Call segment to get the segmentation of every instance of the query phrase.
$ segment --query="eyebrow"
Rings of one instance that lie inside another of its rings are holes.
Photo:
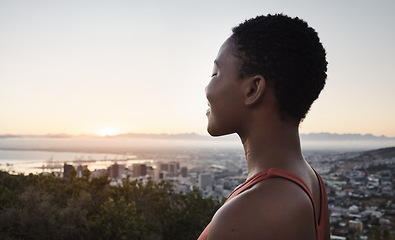
[[[218,66],[219,65],[217,60],[214,60],[214,64]]]

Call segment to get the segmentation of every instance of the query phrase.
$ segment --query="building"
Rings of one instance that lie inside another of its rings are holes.
[[[119,164],[115,163],[114,164],[109,167],[108,167],[107,171],[109,176],[109,178],[114,179],[122,178],[121,177],[121,166]]]
[[[160,163],[160,171],[164,171],[168,172],[169,170],[169,164],[165,163]]]
[[[201,190],[205,190],[208,188],[206,187],[211,187],[212,185],[213,179],[212,174],[204,173],[202,174],[200,174],[198,180],[199,187]]]
[[[76,172],[77,170],[77,177],[79,178],[83,177],[83,174],[86,169],[88,169],[88,166],[87,165],[81,166],[83,165],[80,165],[78,166]]]
[[[180,167],[179,162],[173,162],[169,163],[169,169],[170,173],[175,174],[179,171]]]
[[[187,167],[182,167],[181,170],[181,176],[183,177],[187,177],[188,175],[188,171]]]
[[[133,177],[138,177],[147,175],[147,168],[146,164],[133,164]]]
[[[350,229],[352,229],[358,232],[362,232],[363,228],[363,223],[361,221],[357,220],[349,220],[348,224]]]
[[[64,164],[63,176],[65,179],[74,168],[72,165],[65,163]]]

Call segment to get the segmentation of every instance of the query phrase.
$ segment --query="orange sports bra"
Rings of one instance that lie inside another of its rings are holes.
[[[316,215],[316,209],[317,205],[315,204],[314,199],[311,192],[303,180],[296,175],[288,171],[287,171],[281,169],[271,168],[260,172],[248,179],[242,184],[235,189],[230,195],[224,204],[233,198],[246,190],[250,188],[257,183],[264,180],[271,178],[283,178],[291,181],[295,183],[301,187],[305,191],[309,197],[312,203],[315,217]],[[314,170],[316,174],[319,181],[320,189],[320,196],[321,202],[319,206],[320,210],[320,215],[317,220],[316,216],[315,219],[316,240],[325,240],[326,234],[326,228],[329,223],[327,220],[328,213],[327,210],[327,197],[325,187],[322,179],[316,171]],[[199,237],[198,240],[207,240],[208,234],[210,227],[210,222]]]

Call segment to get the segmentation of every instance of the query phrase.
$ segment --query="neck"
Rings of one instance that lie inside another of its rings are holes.
[[[251,132],[243,135],[239,135],[242,141],[245,153],[248,169],[248,178],[249,178],[258,172],[264,170],[271,168],[278,168],[290,171],[294,171],[299,166],[301,161],[305,162],[301,151],[299,136],[298,125],[282,121],[276,121],[271,124],[261,124],[258,126],[255,125]]]

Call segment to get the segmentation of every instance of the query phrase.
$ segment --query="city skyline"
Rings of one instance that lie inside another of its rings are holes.
[[[311,1],[228,1],[201,1],[197,2],[177,1],[148,1],[141,3],[134,1],[34,1],[0,1],[0,118],[0,134],[81,134],[114,135],[131,132],[157,134],[197,133],[205,136],[207,120],[205,114],[207,106],[204,89],[209,82],[213,61],[221,44],[230,36],[232,27],[249,18],[259,15],[282,13],[303,19],[316,29],[327,52],[328,66],[328,78],[325,88],[300,127],[300,132],[304,134],[326,132],[341,134],[354,133],[395,137],[395,114],[394,107],[395,99],[394,62],[395,49],[392,45],[395,40],[393,29],[395,1],[335,1],[319,3]]]

